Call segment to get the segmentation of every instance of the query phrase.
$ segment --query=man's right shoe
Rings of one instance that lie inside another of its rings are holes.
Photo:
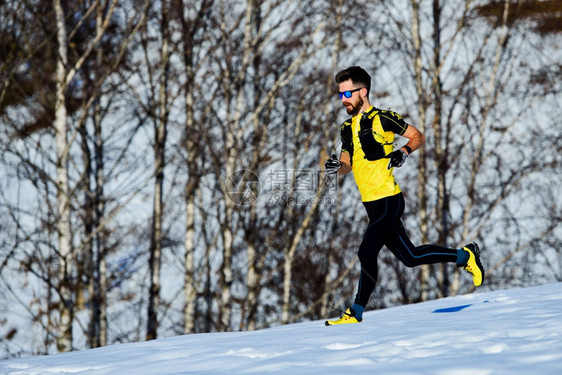
[[[464,268],[467,272],[471,273],[473,277],[473,281],[475,286],[480,286],[484,278],[484,269],[480,261],[480,251],[478,245],[474,242],[464,246],[463,249],[469,253],[469,258],[467,264]]]
[[[344,314],[343,313],[342,317],[336,320],[327,320],[325,323],[326,326],[329,326],[343,324],[349,324],[358,323],[362,321],[362,319],[357,319],[355,316],[355,312],[352,308],[348,308]]]

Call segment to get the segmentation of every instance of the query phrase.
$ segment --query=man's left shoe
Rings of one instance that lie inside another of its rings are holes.
[[[464,269],[473,275],[473,281],[475,286],[480,286],[484,278],[484,269],[481,263],[480,258],[480,251],[478,245],[474,242],[464,246],[463,249],[469,253],[469,258],[467,264]]]
[[[329,326],[343,324],[347,324],[358,323],[362,321],[362,319],[357,319],[355,315],[355,311],[351,308],[348,308],[344,314],[343,313],[342,317],[336,320],[327,320],[325,323],[326,326]]]

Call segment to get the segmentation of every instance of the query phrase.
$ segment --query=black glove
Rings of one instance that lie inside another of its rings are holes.
[[[340,168],[341,164],[339,160],[337,160],[336,155],[333,154],[330,159],[328,159],[325,163],[325,167],[326,173],[331,174],[336,174]]]
[[[405,162],[407,157],[407,154],[402,150],[401,149],[394,151],[386,156],[391,159],[390,160],[387,169],[394,167],[400,168]]]

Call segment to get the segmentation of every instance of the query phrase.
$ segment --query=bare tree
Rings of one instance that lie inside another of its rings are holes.
[[[22,27],[19,44],[21,61],[13,60],[15,64],[3,90],[21,93],[4,102],[2,108],[12,108],[16,114],[31,108],[32,117],[18,117],[25,120],[11,121],[4,136],[12,137],[13,146],[6,144],[4,148],[16,163],[18,169],[25,168],[32,172],[22,176],[38,188],[43,184],[45,195],[36,189],[38,205],[47,207],[46,214],[38,211],[35,216],[39,224],[37,234],[46,229],[47,237],[39,243],[50,244],[50,237],[56,232],[57,245],[47,245],[51,255],[38,246],[26,255],[25,241],[19,241],[14,253],[24,260],[25,270],[44,282],[50,290],[44,301],[46,308],[38,315],[29,310],[34,321],[40,321],[44,313],[49,320],[44,329],[53,333],[45,335],[45,351],[49,350],[50,340],[56,337],[58,350],[72,350],[74,343],[72,325],[91,327],[84,331],[91,346],[105,345],[104,308],[100,304],[108,288],[105,279],[103,249],[110,247],[105,238],[103,246],[100,235],[108,221],[104,219],[103,174],[103,139],[101,133],[102,112],[108,108],[101,108],[102,87],[110,76],[120,65],[134,30],[134,17],[127,26],[132,34],[126,34],[119,44],[106,38],[109,28],[115,36],[113,17],[117,2],[96,2],[92,4],[74,4],[72,20],[67,16],[68,8],[63,2],[42,2],[26,4],[20,12],[26,17],[33,14],[38,21],[42,16],[47,21],[25,24],[25,17],[19,22],[10,23],[12,27]],[[50,130],[54,131],[56,157],[50,154],[49,142],[33,143],[37,133],[45,133],[50,140]],[[95,130],[94,154],[90,153],[86,121],[91,110]],[[76,311],[87,306],[92,306],[90,323],[75,322]],[[81,141],[83,172],[73,149],[79,134]],[[34,152],[43,159],[30,158],[19,150],[34,145]],[[57,273],[37,262],[53,263],[53,259],[58,259]],[[27,209],[9,204],[10,209],[19,216]],[[56,187],[56,205],[51,206],[51,184]],[[96,174],[96,192],[90,191],[91,181],[90,176]],[[85,205],[79,206],[79,190],[84,192]],[[28,221],[21,217],[18,225],[29,228]],[[73,221],[78,217],[83,219],[85,226]],[[94,29],[88,35],[85,24]],[[54,303],[58,303],[57,310],[50,310]],[[47,94],[51,87],[56,95]],[[51,160],[56,167],[51,170]],[[97,245],[91,244],[95,237]]]
[[[67,37],[64,12],[60,0],[54,0],[53,4],[56,18],[58,50],[57,57],[55,107],[54,127],[56,139],[57,160],[56,164],[57,170],[57,229],[59,236],[58,246],[59,258],[59,269],[58,276],[60,301],[59,305],[60,319],[60,333],[57,339],[57,349],[62,352],[72,350],[72,329],[74,310],[74,299],[70,282],[70,274],[72,273],[70,257],[72,253],[70,219],[70,196],[68,176],[68,151],[69,153],[67,117],[65,94],[67,87],[67,66],[68,62]]]
[[[529,155],[524,147],[519,149],[511,142],[512,136],[519,131],[515,125],[525,115],[526,109],[505,116],[504,104],[516,96],[521,100],[522,108],[531,109],[535,104],[531,96],[520,96],[510,89],[526,78],[515,73],[518,62],[513,57],[529,55],[515,52],[524,49],[528,41],[516,28],[510,26],[509,16],[512,3],[503,2],[504,12],[497,29],[486,27],[478,17],[477,8],[469,1],[457,5],[455,12],[448,4],[436,0],[431,4],[412,1],[411,33],[408,48],[404,50],[413,69],[413,85],[416,91],[417,115],[415,122],[428,136],[428,142],[418,155],[417,213],[422,242],[436,241],[445,246],[458,247],[467,242],[477,239],[482,244],[484,261],[493,254],[487,252],[489,225],[495,222],[489,218],[504,213],[503,203],[518,195],[519,181],[525,180],[539,168],[538,155]],[[472,287],[463,287],[458,269],[440,266],[430,266],[420,272],[420,300],[458,293]],[[508,159],[513,152],[528,155],[528,159],[517,167]],[[405,20],[389,12],[397,31]],[[433,38],[423,38],[429,27],[424,27],[423,19],[431,25]],[[492,270],[488,275],[488,285],[493,285],[494,278]],[[512,150],[501,151],[507,143],[512,144]],[[432,18],[422,17],[421,14],[433,14]],[[556,88],[551,85],[546,92]]]
[[[153,212],[150,247],[149,252],[150,283],[149,290],[147,318],[147,340],[153,339],[157,337],[158,320],[157,309],[160,304],[160,277],[163,237],[163,193],[164,173],[166,160],[165,156],[168,118],[169,113],[168,100],[169,61],[170,57],[169,44],[169,5],[167,1],[161,1],[160,30],[161,37],[160,54],[157,73],[158,85],[158,95],[154,96],[156,104],[153,115],[155,140],[154,141],[154,173],[155,179],[153,203]]]
[[[185,165],[187,173],[187,180],[185,188],[185,200],[186,204],[185,219],[185,239],[184,243],[185,253],[184,265],[185,269],[184,293],[185,303],[183,316],[184,322],[183,333],[195,333],[195,318],[197,298],[195,259],[196,242],[196,203],[201,174],[201,163],[199,159],[203,157],[204,153],[195,135],[203,130],[197,123],[195,117],[195,100],[198,91],[202,89],[199,85],[196,76],[204,61],[202,43],[209,24],[209,18],[214,0],[207,0],[196,4],[191,1],[182,0],[174,2],[174,6],[179,22],[182,38],[180,50],[183,57],[185,80],[185,149],[187,156],[185,160]]]

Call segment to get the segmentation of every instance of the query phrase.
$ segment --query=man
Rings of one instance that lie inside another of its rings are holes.
[[[339,88],[339,96],[347,111],[352,117],[343,123],[341,127],[342,149],[339,161],[334,156],[325,163],[327,173],[347,174],[352,171],[369,219],[369,223],[358,251],[361,269],[357,292],[354,303],[339,319],[326,321],[326,325],[344,324],[361,322],[363,313],[377,280],[378,271],[377,257],[384,244],[407,267],[444,262],[453,262],[472,274],[475,287],[481,285],[484,275],[484,270],[481,264],[479,248],[476,243],[467,244],[461,249],[446,248],[435,245],[414,246],[408,238],[400,218],[404,211],[404,198],[393,176],[393,168],[402,166],[409,155],[424,144],[426,138],[417,128],[406,123],[401,116],[391,111],[377,109],[370,104],[369,97],[371,78],[367,72],[358,66],[353,66],[339,72],[335,78]],[[395,133],[404,137],[409,141],[398,150],[392,151]]]

